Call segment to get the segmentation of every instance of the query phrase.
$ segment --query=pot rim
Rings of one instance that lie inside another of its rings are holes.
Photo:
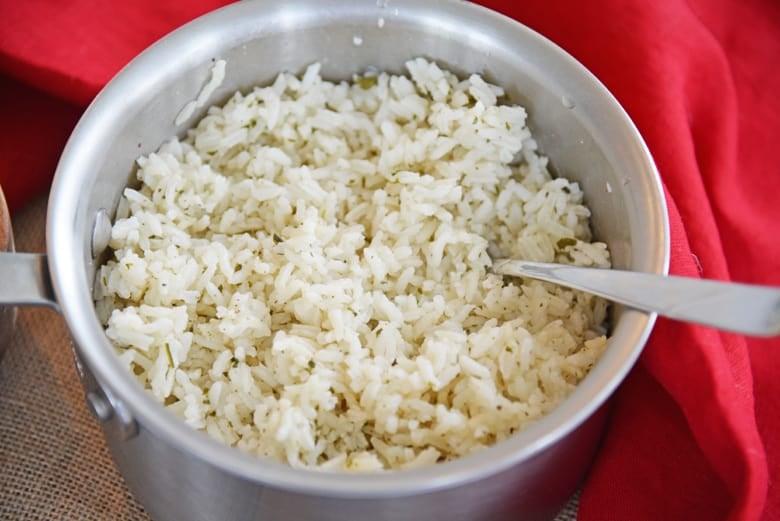
[[[90,136],[110,124],[109,111],[121,112],[127,101],[122,99],[128,90],[142,87],[152,65],[197,45],[209,45],[220,30],[264,10],[281,9],[288,13],[299,12],[314,13],[318,9],[347,9],[351,2],[334,0],[294,0],[271,2],[239,2],[209,13],[166,36],[132,61],[109,83],[88,108],[66,145],[55,175],[47,219],[47,245],[49,253],[49,267],[56,295],[82,360],[101,386],[124,405],[143,428],[182,450],[215,466],[230,474],[278,488],[323,496],[358,498],[403,496],[423,493],[487,477],[533,457],[565,437],[601,407],[622,381],[638,358],[655,322],[655,315],[626,310],[616,333],[620,339],[609,338],[608,352],[564,402],[553,411],[512,437],[477,453],[448,462],[419,469],[369,474],[334,473],[293,468],[285,464],[249,457],[241,451],[228,447],[193,429],[164,409],[129,374],[113,351],[95,314],[81,246],[74,238],[79,236],[84,220],[79,218],[79,203],[82,184],[78,181],[83,171],[91,166],[85,160],[97,147]],[[618,102],[597,79],[573,58],[546,38],[520,23],[484,7],[456,0],[434,0],[418,4],[415,0],[393,0],[393,7],[404,13],[430,14],[442,8],[462,19],[495,26],[528,44],[543,48],[565,64],[583,85],[603,98],[640,160],[652,192],[654,215],[648,216],[649,226],[655,228],[658,247],[651,258],[641,260],[647,271],[668,274],[669,254],[669,223],[660,177],[647,147],[635,126]]]

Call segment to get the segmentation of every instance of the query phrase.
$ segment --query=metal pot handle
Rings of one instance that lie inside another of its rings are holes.
[[[2,252],[0,258],[0,306],[47,306],[59,311],[49,275],[46,254],[41,254]]]
[[[13,322],[12,313],[9,309],[1,306],[46,306],[58,310],[59,308],[53,290],[48,269],[46,254],[14,253],[13,237],[10,219],[2,190],[0,188],[0,335],[10,330]]]

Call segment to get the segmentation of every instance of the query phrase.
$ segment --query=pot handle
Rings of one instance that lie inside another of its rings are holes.
[[[49,275],[46,254],[2,252],[0,256],[0,294],[0,306],[47,306],[57,310],[58,306]]]
[[[13,237],[10,219],[2,190],[0,188],[0,306],[46,306],[59,310],[49,275],[46,254],[14,253]],[[9,313],[0,308],[0,334],[4,328],[3,318]]]

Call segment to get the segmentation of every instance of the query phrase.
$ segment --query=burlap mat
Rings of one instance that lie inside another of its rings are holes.
[[[72,520],[76,521],[141,520],[149,519],[127,489],[111,458],[100,429],[86,408],[82,389],[72,359],[66,326],[60,316],[50,310],[27,308],[19,311],[15,330],[0,365],[0,520]],[[46,199],[42,197],[12,218],[17,252],[45,252],[44,234]],[[576,521],[577,501],[575,496],[555,521]]]

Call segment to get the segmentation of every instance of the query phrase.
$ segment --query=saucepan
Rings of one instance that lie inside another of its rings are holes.
[[[94,274],[106,247],[112,219],[124,188],[131,182],[134,160],[185,129],[174,122],[182,108],[197,97],[216,60],[226,60],[225,78],[208,101],[223,102],[232,91],[270,82],[281,70],[300,72],[309,64],[320,61],[326,79],[345,79],[370,67],[401,74],[405,60],[422,55],[459,74],[479,73],[506,89],[509,100],[528,108],[529,125],[556,173],[580,182],[591,210],[594,235],[609,245],[616,268],[662,274],[667,271],[669,248],[667,213],[658,174],[643,139],[616,100],[592,74],[553,43],[519,23],[475,4],[445,0],[257,0],[237,3],[204,16],[175,31],[138,56],[109,83],[82,116],[61,157],[50,194],[47,221],[47,256],[4,252],[0,265],[0,303],[53,306],[63,315],[71,333],[73,351],[89,407],[103,427],[112,455],[133,493],[155,520],[448,520],[540,520],[552,518],[580,484],[596,452],[605,421],[608,400],[639,357],[656,316],[616,306],[611,315],[611,334],[605,354],[574,392],[554,411],[509,439],[472,455],[426,468],[361,475],[308,471],[251,457],[191,429],[158,405],[121,365],[97,317],[92,297]],[[205,113],[206,105],[197,108],[193,119]]]

